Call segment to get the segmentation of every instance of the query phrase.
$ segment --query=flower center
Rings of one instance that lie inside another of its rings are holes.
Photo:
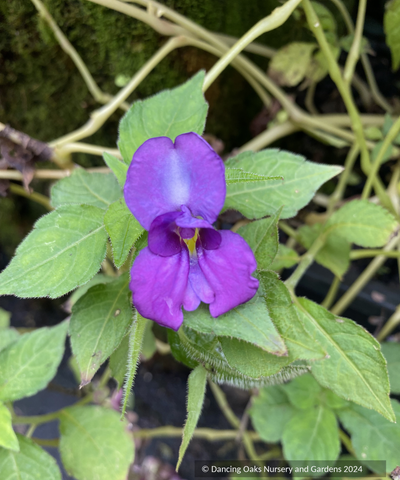
[[[189,250],[190,254],[193,254],[195,251],[197,239],[199,235],[199,230],[197,227],[195,230],[195,233],[193,237],[189,239],[183,239]]]

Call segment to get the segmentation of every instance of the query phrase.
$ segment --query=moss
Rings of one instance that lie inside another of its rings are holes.
[[[33,4],[27,0],[10,0],[0,3],[0,64],[0,118],[14,127],[47,142],[79,127],[87,120],[90,111],[98,106],[91,96],[71,59],[62,51],[49,28],[39,17]],[[148,26],[129,17],[85,0],[45,0],[46,6],[62,30],[82,57],[96,81],[103,90],[112,93],[118,92],[114,79],[119,75],[132,76],[165,41]],[[260,107],[258,99],[241,77],[228,69],[210,90],[208,97],[212,102],[208,130],[220,136],[232,147],[249,138],[248,124]],[[279,4],[277,0],[166,0],[165,4],[212,30],[239,36]],[[212,56],[191,48],[184,48],[172,53],[156,68],[140,86],[132,99],[145,97],[183,81],[198,68],[209,68],[215,60]],[[266,35],[268,43],[278,46],[294,36],[301,35],[300,29],[292,20],[277,33]],[[114,145],[116,141],[118,114],[92,139],[104,145]]]

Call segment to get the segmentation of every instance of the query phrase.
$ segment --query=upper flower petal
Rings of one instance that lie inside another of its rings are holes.
[[[256,270],[257,264],[251,249],[242,237],[230,231],[220,231],[222,239],[221,245],[216,250],[209,250],[197,249],[199,265],[207,281],[215,295],[214,301],[210,303],[210,312],[213,317],[216,317],[243,303],[247,302],[254,296],[257,291],[259,283],[257,279],[254,278],[250,275]]]
[[[200,216],[209,223],[214,223],[225,201],[226,189],[224,167],[222,160],[204,139],[192,132],[180,135],[175,140],[175,145],[168,137],[160,137],[149,139],[140,146],[135,153],[127,173],[127,178],[124,189],[125,200],[127,205],[140,224],[148,231],[154,218],[166,213],[180,210],[182,205],[186,205],[195,217]]]
[[[166,257],[155,255],[146,247],[140,253],[136,259],[131,270],[131,279],[130,286],[134,306],[143,317],[153,320],[163,326],[178,330],[183,321],[182,305],[183,305],[188,282],[189,272],[189,255],[187,249],[182,248],[181,252],[175,255]]]

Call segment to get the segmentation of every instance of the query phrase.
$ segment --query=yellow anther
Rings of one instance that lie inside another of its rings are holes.
[[[189,250],[190,254],[193,254],[195,251],[197,239],[199,234],[199,231],[196,227],[195,232],[195,233],[193,237],[189,239],[183,239]]]

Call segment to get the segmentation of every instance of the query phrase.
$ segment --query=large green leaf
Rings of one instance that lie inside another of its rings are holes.
[[[9,328],[7,329],[2,329],[0,332],[0,352],[6,348],[6,347],[12,343],[13,343],[18,340],[19,336],[19,335],[18,331],[13,328]]]
[[[168,137],[174,141],[177,136],[183,133],[194,132],[199,134],[203,133],[208,107],[202,92],[202,87],[204,80],[205,72],[201,71],[181,86],[173,89],[163,91],[143,101],[136,101],[120,121],[118,146],[125,162],[129,165],[137,148],[150,138],[164,136]]]
[[[243,237],[249,245],[253,251],[257,261],[257,268],[260,270],[265,270],[269,268],[275,257],[278,251],[278,246],[279,242],[278,237],[278,230],[277,226],[281,210],[281,209],[269,218],[252,222],[238,229],[237,233]]]
[[[55,374],[64,352],[64,346],[68,323],[64,322],[53,328],[44,327],[29,333],[22,335],[18,341],[10,345],[0,353],[0,401],[14,401],[34,394],[40,390],[44,389]]]
[[[399,465],[400,439],[400,403],[396,400],[392,400],[392,406],[397,418],[397,423],[390,423],[375,412],[356,405],[348,409],[338,411],[339,417],[344,426],[351,434],[352,444],[358,459],[364,461],[374,472],[376,467],[373,461],[385,460],[386,464],[387,472],[391,472],[395,467]]]
[[[320,404],[320,395],[322,391],[322,388],[310,374],[308,374],[297,378],[285,385],[284,389],[292,405],[301,409],[308,409]]]
[[[126,260],[132,247],[138,238],[143,234],[144,230],[142,227],[129,210],[123,198],[121,198],[110,205],[105,215],[104,220],[105,226],[111,240],[114,262],[117,268],[120,268]]]
[[[327,236],[324,246],[320,249],[315,258],[318,263],[330,270],[337,276],[341,278],[348,269],[350,264],[350,253],[351,247],[350,242],[341,236],[332,234]],[[300,243],[308,250],[320,234],[323,228],[322,224],[316,224],[312,226],[304,225],[298,231],[298,238]]]
[[[18,440],[12,426],[12,419],[11,414],[7,407],[4,404],[0,403],[0,446],[1,447],[18,452],[20,449],[19,445]],[[2,448],[0,448],[1,452]]]
[[[299,256],[296,251],[290,248],[283,244],[279,244],[277,254],[273,262],[270,266],[271,270],[277,271],[281,270],[285,268],[289,268],[295,265],[299,262]]]
[[[283,177],[270,177],[248,172],[243,171],[242,169],[234,168],[225,168],[225,175],[226,185],[232,185],[238,183],[247,183],[264,181],[275,180],[283,180]]]
[[[258,182],[228,185],[224,209],[234,209],[239,211],[248,218],[253,219],[261,218],[267,215],[273,215],[283,205],[281,218],[288,218],[296,215],[297,211],[307,205],[321,185],[342,171],[342,167],[320,164],[306,161],[304,157],[285,151],[280,151],[276,149],[267,149],[257,153],[244,152],[235,157],[231,158],[225,163],[228,168],[240,168],[247,172],[268,176],[284,177],[284,180],[273,180],[266,182]]]
[[[104,151],[103,156],[104,160],[107,165],[113,172],[120,186],[123,187],[126,181],[126,178],[128,167],[125,163],[112,155]]]
[[[96,372],[102,364],[113,352],[119,345],[126,333],[133,318],[133,314],[130,301],[131,293],[129,289],[129,274],[125,273],[112,282],[94,286],[83,296],[77,302],[72,309],[69,332],[71,337],[72,350],[80,367],[82,386],[88,384]]]
[[[122,194],[121,189],[114,175],[101,173],[89,172],[80,168],[74,170],[71,176],[58,181],[51,189],[51,202],[53,207],[56,208],[62,205],[75,204],[86,204],[105,209],[113,202],[120,198]]]
[[[295,412],[295,410],[289,401],[284,389],[280,386],[272,386],[261,389],[258,396],[253,398],[252,406],[249,412],[255,429],[263,440],[267,442],[276,442],[280,441],[286,424],[292,417]]]
[[[207,372],[200,364],[190,373],[188,380],[187,416],[187,417],[183,431],[182,442],[179,451],[179,456],[176,470],[178,470],[198,422],[204,401],[207,378]]]
[[[283,282],[280,281],[277,275],[273,272],[259,272],[258,276],[261,283],[261,288],[266,299],[267,306],[273,322],[284,340],[289,352],[288,359],[292,362],[299,359],[306,360],[320,360],[326,357],[326,352],[319,342],[307,332],[298,316],[297,311],[294,307],[290,294]]]
[[[273,78],[282,86],[295,86],[303,79],[309,66],[312,54],[317,46],[315,43],[293,42],[286,45],[277,51],[270,61],[268,73]]]
[[[126,480],[128,473],[128,469],[134,458],[134,445],[125,422],[121,422],[118,413],[112,410],[96,406],[87,406],[83,407],[71,407],[62,411],[60,419],[60,449],[62,461],[68,473],[78,480]]]
[[[385,360],[381,352],[379,343],[364,329],[348,319],[335,316],[322,307],[306,299],[296,299],[296,306],[301,320],[308,331],[323,347],[328,352],[329,358],[323,361],[312,363],[312,374],[321,385],[332,390],[341,397],[377,411],[391,421],[395,420],[389,398],[389,383]]]
[[[386,37],[386,43],[390,48],[392,56],[392,66],[393,70],[397,70],[400,65],[400,0],[392,0],[386,3],[386,10],[384,16],[384,26]]]
[[[101,284],[109,283],[115,279],[115,277],[106,275],[102,273],[97,273],[93,278],[83,285],[75,290],[70,297],[68,302],[71,309],[75,303],[84,295],[86,294],[89,289],[96,285]]]
[[[5,329],[7,329],[10,325],[10,323],[11,313],[1,308],[0,309],[0,330]]]
[[[340,451],[340,444],[338,427],[336,418],[332,410],[321,405],[307,409],[297,410],[285,426],[282,438],[284,456],[289,462],[294,461],[300,461],[304,462],[304,466],[311,465],[313,461],[333,461],[338,458]],[[316,475],[311,473],[311,475],[320,477],[319,473]]]
[[[118,347],[112,354],[109,361],[109,366],[111,370],[112,376],[118,383],[118,388],[121,388],[123,385],[125,376],[127,369],[127,365],[129,349],[129,335],[126,335],[123,339]]]
[[[253,344],[275,355],[283,355],[287,354],[287,350],[283,341],[272,322],[264,298],[257,293],[254,298],[245,304],[239,306],[216,318],[211,317],[208,305],[202,305],[196,310],[192,312],[185,312],[185,317],[184,324],[189,327],[201,333],[210,333],[220,336],[224,336],[231,337],[243,340]]]
[[[32,297],[44,297],[57,298],[90,280],[98,271],[106,253],[106,244],[107,236],[103,223],[104,211],[96,207],[84,205],[71,205],[61,207],[41,218],[37,221],[32,231],[19,246],[14,257],[9,265],[0,275],[0,295],[12,294],[23,298]]]
[[[325,235],[339,235],[348,241],[364,247],[377,247],[385,245],[396,227],[397,223],[394,217],[385,209],[366,200],[353,200],[342,207],[331,216],[324,228]]]
[[[51,456],[30,439],[18,434],[17,436],[20,447],[19,453],[0,448],[0,464],[1,480],[61,480],[61,473],[54,458]]]

